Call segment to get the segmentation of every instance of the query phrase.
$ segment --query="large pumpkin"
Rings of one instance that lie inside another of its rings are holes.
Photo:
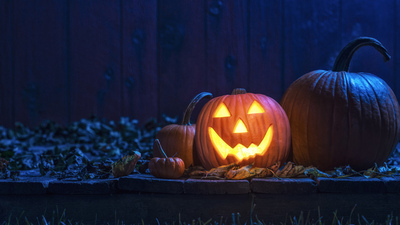
[[[400,108],[395,95],[388,85],[381,79],[373,74],[365,73],[348,73],[350,61],[355,51],[362,46],[368,45],[377,49],[384,57],[385,61],[391,59],[386,50],[378,40],[366,37],[361,37],[351,42],[339,53],[332,71],[319,70],[308,73],[296,80],[288,89],[282,99],[281,103],[289,118],[291,126],[292,137],[293,159],[295,163],[307,166],[313,165],[322,170],[328,170],[341,166],[350,165],[353,169],[362,170],[374,166],[376,162],[379,166],[386,161],[398,142],[400,133]]]
[[[202,109],[197,119],[195,139],[197,153],[201,163],[208,170],[223,165],[233,163],[237,163],[241,165],[248,165],[252,163],[257,167],[267,167],[272,165],[277,162],[285,162],[288,156],[290,145],[290,127],[287,116],[279,104],[271,98],[261,94],[246,93],[245,89],[235,89],[231,95],[226,95],[215,98],[209,101]]]

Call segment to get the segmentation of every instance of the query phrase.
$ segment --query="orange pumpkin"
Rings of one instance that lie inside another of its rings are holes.
[[[198,117],[196,124],[196,129],[195,140],[198,156],[203,166],[208,170],[216,167],[233,163],[237,163],[241,165],[248,165],[253,163],[257,167],[267,167],[279,162],[285,162],[289,154],[290,142],[290,127],[287,116],[284,111],[276,101],[271,98],[261,94],[246,93],[245,89],[234,89],[231,95],[226,95],[215,98],[209,101],[202,109]]]
[[[384,56],[385,61],[391,59],[387,51],[379,41],[368,37],[359,37],[345,46],[337,58],[332,71],[318,70],[307,73],[294,82],[288,89],[282,99],[282,106],[287,113],[291,125],[292,135],[293,159],[295,163],[307,166],[313,165],[322,170],[330,170],[342,166],[350,165],[353,169],[360,170],[368,169],[376,164],[380,165],[385,162],[399,141],[400,135],[400,107],[395,95],[389,86],[381,79],[373,74],[349,72],[349,65],[354,52],[362,46],[372,46]]]
[[[174,155],[180,158],[184,161],[186,168],[193,164],[194,158],[194,147],[195,125],[190,124],[190,119],[192,112],[196,105],[201,99],[206,98],[212,98],[212,94],[207,92],[203,92],[194,97],[193,99],[187,107],[184,114],[183,119],[181,124],[171,124],[164,127],[156,134],[156,139],[158,139],[163,147],[167,155]],[[156,157],[162,157],[160,151],[153,151],[153,155]],[[153,146],[153,149],[156,149],[156,146]]]
[[[149,169],[151,174],[156,177],[159,178],[175,179],[181,177],[183,174],[185,170],[185,165],[182,159],[181,159],[177,157],[168,157],[163,150],[160,143],[158,139],[156,139],[154,145],[158,152],[159,150],[163,156],[163,158],[155,157],[150,160],[149,165]]]

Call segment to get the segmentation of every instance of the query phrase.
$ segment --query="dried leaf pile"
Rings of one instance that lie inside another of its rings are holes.
[[[104,179],[112,176],[117,177],[132,173],[134,171],[142,173],[146,172],[149,159],[152,157],[152,147],[156,133],[166,125],[177,122],[177,119],[164,116],[161,121],[150,120],[139,127],[137,120],[124,117],[117,122],[103,120],[93,117],[74,122],[66,127],[51,121],[46,121],[34,128],[29,128],[20,123],[16,123],[14,129],[7,129],[0,126],[0,179],[8,178],[17,179],[21,171],[28,170],[35,170],[43,176],[55,176],[59,179],[79,180],[99,178]],[[395,149],[385,166],[372,168],[365,171],[355,171],[348,167],[339,168],[325,173],[311,167],[303,167],[289,162],[284,165],[276,164],[269,168],[256,168],[251,165],[242,167],[232,164],[206,171],[200,167],[192,167],[186,170],[185,177],[204,179],[248,179],[262,177],[335,177],[362,176],[370,178],[395,175],[399,174],[398,166],[400,165],[400,149]]]
[[[305,167],[300,165],[296,165],[292,162],[287,162],[282,167],[279,162],[268,168],[258,168],[251,165],[243,166],[241,167],[235,163],[211,169],[212,170],[207,171],[199,167],[188,168],[187,177],[198,179],[226,179],[233,180],[257,178],[275,177],[278,178],[303,178],[307,177],[315,179],[319,177],[336,178],[342,178],[356,176],[362,176],[368,178],[378,178],[396,175],[400,175],[400,168],[396,166],[389,166],[386,164],[380,167],[376,166],[364,171],[356,171],[350,168],[349,166],[337,168],[331,171],[323,172],[314,167]]]
[[[177,122],[176,119],[165,116],[159,122],[154,119],[150,120],[139,127],[138,121],[123,117],[118,122],[102,120],[94,117],[74,122],[67,126],[63,126],[51,121],[45,121],[40,125],[32,129],[27,127],[20,123],[16,123],[14,129],[7,129],[0,126],[0,178],[7,178],[11,177],[17,180],[19,171],[28,170],[38,170],[42,176],[55,176],[59,179],[68,179],[77,180],[97,178],[108,178],[112,173],[112,165],[125,156],[129,158],[132,152],[140,153],[141,157],[137,162],[135,169],[139,170],[152,156],[152,150],[155,134],[165,125]],[[129,162],[132,168],[132,161]],[[129,161],[120,161],[127,163]]]

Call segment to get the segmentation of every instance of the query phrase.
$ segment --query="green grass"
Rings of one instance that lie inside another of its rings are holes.
[[[354,216],[353,214],[355,206],[350,213],[348,220],[338,216],[337,211],[333,211],[333,220],[324,220],[324,218],[321,214],[318,207],[318,217],[314,218],[310,217],[310,211],[306,214],[300,212],[299,216],[287,216],[285,220],[276,224],[281,225],[323,225],[327,224],[336,225],[350,225],[354,224],[363,225],[373,225],[377,224],[394,225],[400,225],[398,216],[388,215],[385,221],[379,221],[369,220],[365,217],[361,215]],[[226,218],[222,217],[218,220],[207,219],[205,220],[198,218],[191,221],[182,221],[180,213],[178,216],[177,221],[169,222],[160,221],[156,218],[152,221],[139,221],[134,224],[162,224],[185,225],[219,225],[226,224],[243,225],[247,224],[256,225],[264,225],[271,224],[263,219],[259,219],[257,215],[253,215],[253,209],[252,207],[250,218],[241,218],[240,213],[232,213],[232,218]],[[23,212],[19,215],[10,215],[5,222],[0,219],[0,225],[76,225],[87,225],[92,223],[87,224],[82,222],[76,221],[66,216],[66,210],[62,210],[61,214],[58,210],[53,211],[51,217],[42,215],[36,218],[36,220],[32,221],[27,218]],[[121,220],[119,220],[115,215],[115,220],[112,222],[105,223],[94,218],[94,225],[98,224],[121,225],[128,225]]]

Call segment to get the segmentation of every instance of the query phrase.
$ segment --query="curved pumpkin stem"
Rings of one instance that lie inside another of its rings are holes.
[[[245,89],[243,88],[237,88],[233,90],[231,94],[231,95],[246,94],[247,93]]]
[[[161,154],[165,157],[163,158],[168,158],[168,157],[164,151],[159,140],[160,139],[155,139],[155,145],[159,152],[160,150]]]
[[[201,99],[206,98],[211,98],[213,97],[211,93],[207,92],[202,92],[193,98],[193,99],[187,107],[185,111],[183,119],[181,125],[190,125],[190,119],[192,112],[194,109],[196,105]]]
[[[350,62],[354,54],[360,47],[367,46],[371,46],[373,47],[383,55],[384,59],[385,62],[389,60],[391,58],[386,48],[377,40],[373,38],[367,37],[360,37],[352,41],[344,47],[337,57],[333,67],[332,71],[336,72],[343,71],[349,71],[349,68]]]

